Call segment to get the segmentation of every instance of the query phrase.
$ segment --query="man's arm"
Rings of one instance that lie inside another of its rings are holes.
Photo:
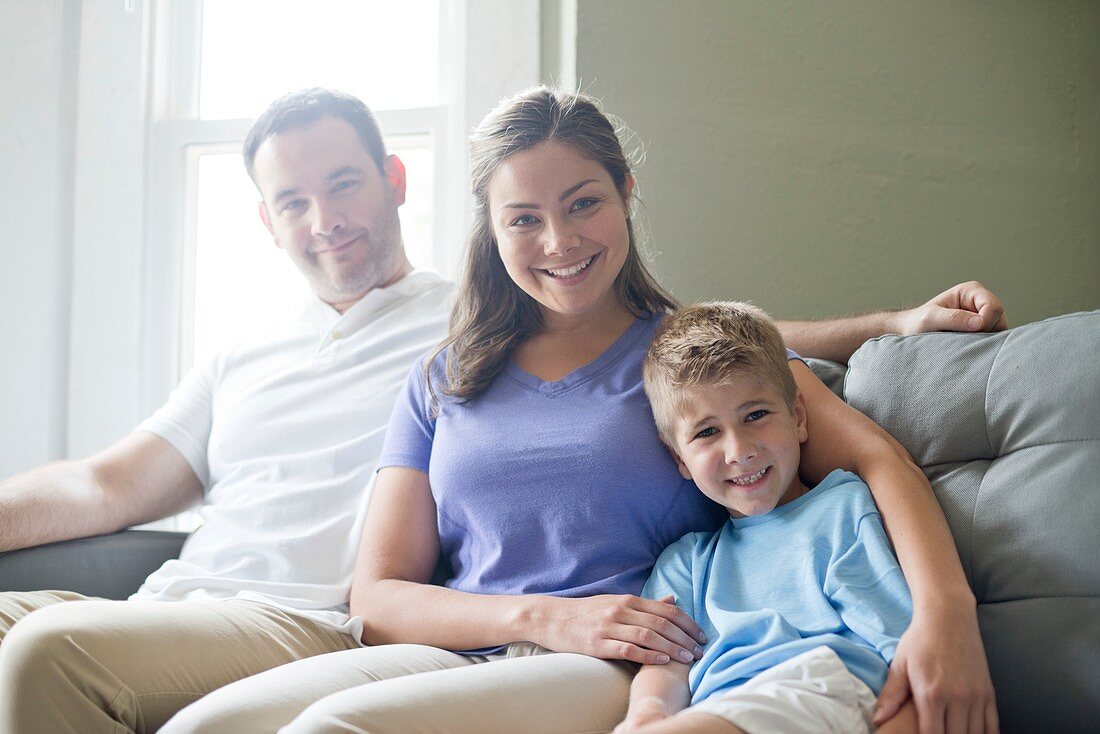
[[[112,532],[174,514],[199,501],[202,496],[202,485],[182,455],[169,442],[151,433],[139,431],[129,435],[104,451],[82,460],[53,462],[36,468],[0,483],[0,552],[51,542]]]
[[[663,665],[646,665],[637,674],[631,686],[629,703],[626,719],[615,729],[613,734],[625,734],[650,723],[664,719],[686,708],[690,702],[690,693],[688,679],[690,665],[671,661]]]
[[[1003,306],[994,294],[976,280],[954,286],[922,305],[905,310],[880,312],[850,317],[819,321],[778,321],[777,325],[788,347],[802,355],[846,363],[855,350],[866,340],[888,333],[907,335],[935,331],[953,331],[972,332],[1005,330],[1008,326]]]

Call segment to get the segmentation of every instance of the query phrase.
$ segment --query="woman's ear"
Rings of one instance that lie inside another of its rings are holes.
[[[635,185],[635,180],[632,174],[628,173],[625,178],[623,187],[621,193],[625,204],[628,209]]]

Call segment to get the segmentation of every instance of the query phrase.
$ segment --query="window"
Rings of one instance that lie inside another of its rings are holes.
[[[162,4],[159,62],[173,82],[154,88],[155,110],[151,136],[156,153],[153,179],[177,183],[151,198],[163,205],[161,221],[179,235],[175,343],[174,380],[243,338],[293,317],[309,294],[305,283],[259,222],[254,206],[258,197],[241,164],[240,147],[251,122],[273,99],[290,90],[314,86],[336,87],[366,100],[380,120],[389,149],[404,159],[409,179],[407,202],[400,210],[404,240],[413,265],[446,271],[449,265],[438,231],[458,223],[444,198],[436,202],[433,181],[442,180],[447,150],[461,145],[460,131],[448,128],[448,103],[454,82],[448,63],[449,39],[440,30],[449,6],[440,0],[405,0],[401,3],[320,1],[305,5],[294,0],[206,0],[202,2]]]
[[[255,214],[256,195],[240,163],[240,145],[253,117],[282,92],[312,84],[336,87],[362,97],[375,110],[391,148],[405,159],[412,188],[402,214],[406,245],[414,262],[454,275],[469,211],[465,135],[497,100],[539,80],[539,0],[419,0],[415,2],[242,0],[130,0],[80,3],[73,230],[73,275],[67,423],[68,456],[85,456],[115,442],[163,403],[188,366],[294,302],[304,291],[299,278],[271,242]],[[260,281],[276,294],[276,304],[258,309],[239,296],[243,281]],[[309,69],[298,61],[310,37],[327,40],[313,55],[330,65]],[[246,275],[229,275],[245,263]]]

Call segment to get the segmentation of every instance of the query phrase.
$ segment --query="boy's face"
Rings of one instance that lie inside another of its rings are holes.
[[[793,411],[789,408],[776,388],[754,375],[736,375],[730,384],[717,387],[703,386],[690,389],[684,395],[682,414],[673,424],[677,463],[683,476],[694,481],[705,495],[726,507],[732,516],[739,517],[763,514],[806,493],[807,489],[799,479],[800,444],[807,439],[806,416],[802,395],[798,393]]]

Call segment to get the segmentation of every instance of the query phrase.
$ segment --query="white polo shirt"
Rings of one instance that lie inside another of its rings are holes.
[[[180,451],[204,485],[203,524],[186,541],[179,560],[170,560],[148,578],[132,600],[174,600],[210,598],[250,598],[299,612],[360,637],[361,620],[348,618],[348,596],[368,492],[393,404],[414,362],[443,338],[454,286],[430,271],[416,271],[389,288],[373,290],[342,315],[315,298],[296,322],[240,344],[188,375],[164,406],[135,429],[155,433]]]

